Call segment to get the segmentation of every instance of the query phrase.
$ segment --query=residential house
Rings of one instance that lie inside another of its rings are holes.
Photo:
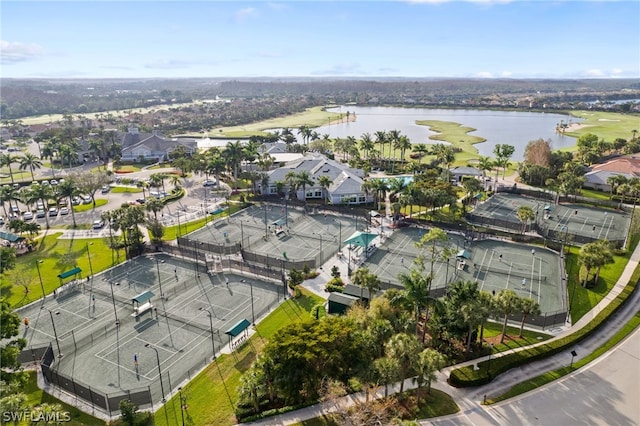
[[[626,156],[617,157],[603,163],[594,165],[589,170],[584,176],[586,181],[583,187],[608,192],[611,192],[611,186],[607,181],[610,176],[621,175],[629,179],[635,177],[640,177],[640,154],[631,154]]]
[[[460,183],[467,177],[473,177],[482,180],[483,175],[482,171],[474,167],[466,166],[459,166],[461,167],[456,167],[449,169],[452,183]]]

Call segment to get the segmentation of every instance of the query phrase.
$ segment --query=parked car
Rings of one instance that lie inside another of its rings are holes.
[[[78,196],[74,196],[72,199],[72,205],[78,205],[82,203],[82,199]]]
[[[36,218],[44,218],[46,216],[46,212],[44,210],[40,209],[36,211]]]
[[[58,211],[57,207],[52,207],[50,208],[48,213],[50,217],[54,217],[58,215]]]
[[[68,207],[61,207],[59,213],[61,215],[66,215],[70,212],[69,211]]]
[[[53,178],[50,182],[50,184],[56,186],[54,185],[58,185],[58,181],[54,179]]]
[[[100,229],[104,227],[104,221],[100,220],[95,220],[93,223],[92,228],[95,229]]]
[[[0,216],[0,226],[4,225],[5,221],[3,217]]]
[[[34,217],[32,212],[30,211],[26,211],[23,215],[23,220],[32,220],[33,218]]]
[[[212,186],[216,186],[216,182],[217,181],[208,179],[202,182],[204,183],[202,185],[205,187]]]
[[[88,204],[92,203],[92,199],[91,197],[87,195],[84,195],[80,198],[82,198],[82,204]]]
[[[101,192],[103,194],[105,194],[109,192],[111,188],[109,185],[104,185],[103,187],[102,185]]]

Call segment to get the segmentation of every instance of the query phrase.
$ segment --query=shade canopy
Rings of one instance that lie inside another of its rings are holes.
[[[156,295],[152,292],[150,291],[146,291],[142,293],[141,293],[130,300],[139,304],[142,304],[146,302]]]
[[[67,278],[74,275],[78,274],[82,271],[81,268],[77,267],[70,270],[64,272],[58,275],[58,278],[63,279]]]
[[[464,250],[460,250],[457,254],[456,257],[460,258],[469,259],[471,258],[471,254],[469,251],[462,249]]]
[[[285,219],[282,218],[272,222],[273,227],[274,226],[280,226],[285,224],[286,223]]]
[[[243,319],[234,325],[232,328],[224,333],[232,337],[236,337],[251,325],[250,321],[246,319]]]
[[[357,231],[359,232],[356,232],[343,242],[346,244],[354,245],[362,247],[368,247],[369,245],[377,236],[376,234]]]
[[[24,237],[12,233],[0,231],[0,239],[3,239],[8,241],[12,243],[24,240]]]

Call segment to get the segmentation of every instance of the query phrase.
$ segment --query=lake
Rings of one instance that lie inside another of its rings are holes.
[[[427,139],[434,134],[428,127],[415,124],[416,120],[435,120],[453,122],[478,129],[470,134],[485,138],[486,142],[474,145],[481,155],[492,157],[495,144],[509,144],[515,146],[516,150],[512,158],[516,161],[523,160],[525,147],[529,141],[541,138],[552,140],[552,150],[575,145],[576,138],[560,135],[555,132],[556,125],[561,121],[578,123],[584,120],[560,114],[511,111],[498,111],[463,109],[437,109],[415,108],[343,106],[329,110],[339,112],[352,112],[356,114],[356,121],[347,123],[324,126],[314,129],[321,135],[327,133],[332,138],[352,136],[359,138],[362,134],[367,132],[374,136],[374,131],[398,129],[414,143],[434,144],[439,142]]]
[[[525,147],[529,141],[541,138],[552,140],[552,150],[575,145],[575,138],[557,134],[554,129],[560,121],[577,123],[584,120],[560,114],[512,111],[497,111],[466,109],[437,109],[415,108],[382,107],[342,106],[329,109],[334,112],[351,112],[356,114],[356,121],[346,123],[323,126],[313,129],[321,135],[327,134],[332,138],[344,138],[352,136],[358,139],[365,133],[370,133],[374,137],[375,132],[381,130],[398,130],[403,134],[408,136],[412,143],[434,144],[439,142],[427,139],[434,134],[428,127],[415,124],[416,120],[434,120],[454,122],[478,129],[470,134],[485,138],[486,142],[474,145],[481,155],[493,157],[493,149],[496,144],[510,144],[516,147],[512,160],[519,161],[523,159]],[[236,139],[204,139],[198,142],[200,149],[212,146],[223,146]],[[295,136],[303,142],[296,129],[292,129]]]

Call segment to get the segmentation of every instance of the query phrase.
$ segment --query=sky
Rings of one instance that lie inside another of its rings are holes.
[[[63,1],[1,0],[0,5],[0,76],[16,78],[175,78],[200,77],[334,77],[564,78],[640,78],[640,1],[592,0],[476,0],[272,1],[165,1],[161,0]]]

